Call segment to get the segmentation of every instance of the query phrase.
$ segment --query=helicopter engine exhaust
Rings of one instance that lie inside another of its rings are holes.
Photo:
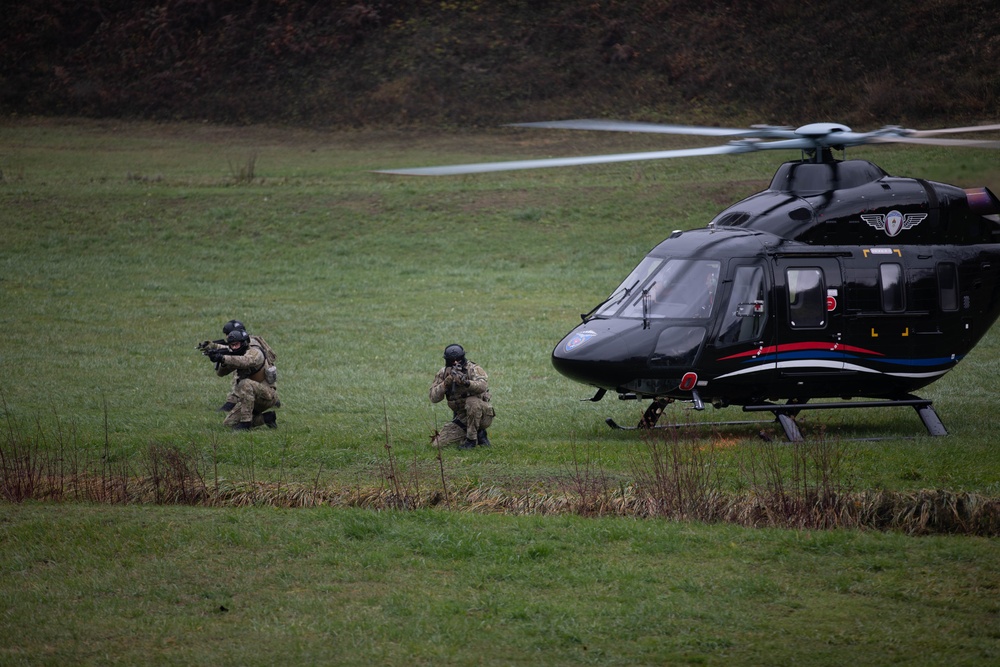
[[[995,194],[986,187],[981,188],[965,189],[966,196],[969,207],[972,212],[982,215],[1000,214],[1000,201]]]

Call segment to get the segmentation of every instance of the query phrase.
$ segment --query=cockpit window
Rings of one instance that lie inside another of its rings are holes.
[[[704,319],[709,317],[714,304],[720,270],[720,262],[711,260],[670,259],[658,267],[637,290],[633,290],[620,316],[647,319],[669,318],[688,319]]]
[[[597,317],[608,317],[612,315],[626,302],[634,295],[640,293],[640,287],[646,283],[650,276],[654,274],[664,260],[659,258],[645,257],[640,263],[616,289],[607,300],[594,309],[592,316]]]

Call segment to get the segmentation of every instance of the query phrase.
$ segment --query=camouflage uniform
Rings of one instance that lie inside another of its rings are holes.
[[[271,348],[262,337],[255,335],[250,335],[250,345],[259,347],[264,353],[268,365],[274,365],[276,361],[276,355]],[[229,349],[225,339],[211,341],[204,341],[197,348],[207,353],[212,350]],[[225,400],[225,404],[231,404],[235,405],[237,402],[236,390],[239,379],[238,374],[233,376],[231,391]],[[274,407],[280,407],[279,401]]]
[[[229,395],[235,405],[228,413],[224,421],[224,425],[232,427],[240,423],[249,423],[253,426],[259,426],[266,423],[260,414],[278,404],[278,399],[276,386],[267,382],[264,376],[264,368],[268,362],[262,347],[251,342],[246,352],[241,355],[232,354],[223,356],[216,372],[221,377],[236,372],[232,393]]]
[[[481,443],[480,433],[490,426],[496,413],[490,402],[487,374],[481,367],[470,361],[466,361],[464,371],[468,385],[453,379],[454,367],[443,367],[436,375],[429,392],[431,403],[437,403],[446,398],[449,407],[453,413],[453,420],[443,426],[432,441],[432,445],[441,446],[463,442]]]

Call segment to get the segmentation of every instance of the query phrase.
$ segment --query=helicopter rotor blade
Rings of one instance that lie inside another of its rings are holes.
[[[501,162],[479,163],[430,167],[378,170],[375,173],[402,175],[427,175],[432,176],[469,174],[557,167],[575,166],[633,161],[637,161],[749,152],[757,149],[751,142],[699,148],[646,152],[527,160]]]
[[[977,140],[925,138],[910,136],[886,136],[882,137],[874,137],[867,143],[895,143],[921,145],[984,148],[1000,149],[1000,141],[984,140]]]
[[[1000,131],[1000,124],[995,124],[991,125],[986,125],[950,128],[945,128],[933,130],[910,130],[909,136],[916,137],[928,137],[941,134],[963,133],[981,131]]]
[[[597,119],[577,119],[573,120],[530,122],[509,124],[510,127],[607,131],[706,136],[726,136],[756,138],[792,138],[796,136],[792,128],[762,125],[749,128],[727,128],[620,121]]]
[[[742,129],[590,119],[533,122],[510,124],[515,127],[633,132],[729,137],[736,138],[725,145],[675,150],[483,163],[402,169],[376,170],[376,173],[404,175],[454,175],[651,160],[754,152],[761,150],[801,150],[819,157],[832,149],[841,150],[858,145],[895,143],[959,147],[1000,148],[1000,141],[986,140],[936,138],[937,135],[1000,130],[1000,124],[925,130],[916,130],[895,126],[887,126],[871,132],[855,132],[845,125],[827,122],[812,123],[795,129],[780,126],[758,125]]]

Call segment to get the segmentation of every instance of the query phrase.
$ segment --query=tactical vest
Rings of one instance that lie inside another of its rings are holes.
[[[249,379],[258,382],[263,382],[265,378],[265,367],[268,365],[267,356],[264,350],[259,345],[252,345],[249,347],[255,347],[261,351],[263,359],[259,367],[255,369],[238,369],[237,374],[239,379]]]

